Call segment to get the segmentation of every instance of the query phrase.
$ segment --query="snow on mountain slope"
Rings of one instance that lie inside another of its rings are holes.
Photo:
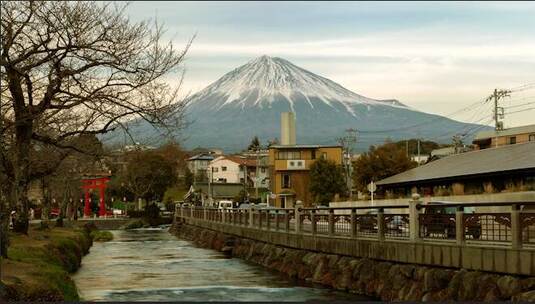
[[[263,55],[226,74],[218,80],[193,96],[191,100],[191,104],[205,100],[210,96],[218,96],[212,106],[218,109],[228,105],[247,107],[251,106],[262,107],[269,107],[273,102],[282,97],[290,104],[290,110],[295,111],[295,101],[303,98],[312,109],[316,102],[320,101],[334,108],[336,107],[335,103],[341,103],[349,113],[355,116],[353,105],[357,104],[374,105],[388,105],[398,107],[406,107],[394,99],[384,101],[368,98],[357,94],[328,79],[315,74],[299,67],[284,59]]]

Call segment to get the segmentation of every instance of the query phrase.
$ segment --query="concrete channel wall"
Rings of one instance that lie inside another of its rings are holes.
[[[494,246],[487,244],[464,246],[458,246],[454,242],[428,241],[413,242],[405,240],[389,240],[381,241],[363,238],[355,239],[333,236],[298,234],[287,232],[266,230],[207,221],[191,218],[182,218],[187,224],[276,245],[285,247],[324,253],[386,261],[424,265],[466,269],[508,274],[533,276],[535,272],[535,249],[516,249]]]

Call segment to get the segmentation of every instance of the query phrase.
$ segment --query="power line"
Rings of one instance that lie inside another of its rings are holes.
[[[534,102],[530,102],[517,105],[509,106],[505,107],[506,109],[515,108],[527,105],[535,104],[535,100]]]
[[[509,112],[504,113],[507,114],[513,114],[517,113],[524,112],[528,111],[533,110],[535,109],[535,107],[530,107],[532,108],[528,108],[515,111]]]

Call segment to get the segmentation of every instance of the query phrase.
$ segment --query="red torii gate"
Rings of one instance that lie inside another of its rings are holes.
[[[110,179],[109,177],[101,177],[99,178],[92,178],[82,179],[82,184],[83,182],[82,188],[84,192],[84,200],[85,204],[84,209],[84,216],[91,216],[91,210],[89,200],[89,189],[99,189],[100,198],[99,211],[99,216],[106,216],[105,199],[105,190]]]

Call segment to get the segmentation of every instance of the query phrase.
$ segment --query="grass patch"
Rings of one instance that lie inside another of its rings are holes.
[[[145,224],[144,224],[143,220],[139,219],[140,220],[133,220],[128,222],[128,223],[122,228],[126,230],[132,229],[143,228]]]
[[[91,234],[90,234],[93,239],[93,241],[104,242],[110,241],[113,240],[113,235],[111,232],[107,231],[94,230],[96,231],[92,231]]]
[[[84,229],[58,228],[46,230],[30,229],[28,235],[10,234],[11,245],[8,250],[8,258],[1,261],[2,271],[2,283],[5,287],[3,298],[12,301],[79,301],[75,284],[68,274],[78,270],[83,255],[87,253],[92,243],[88,230]]]

